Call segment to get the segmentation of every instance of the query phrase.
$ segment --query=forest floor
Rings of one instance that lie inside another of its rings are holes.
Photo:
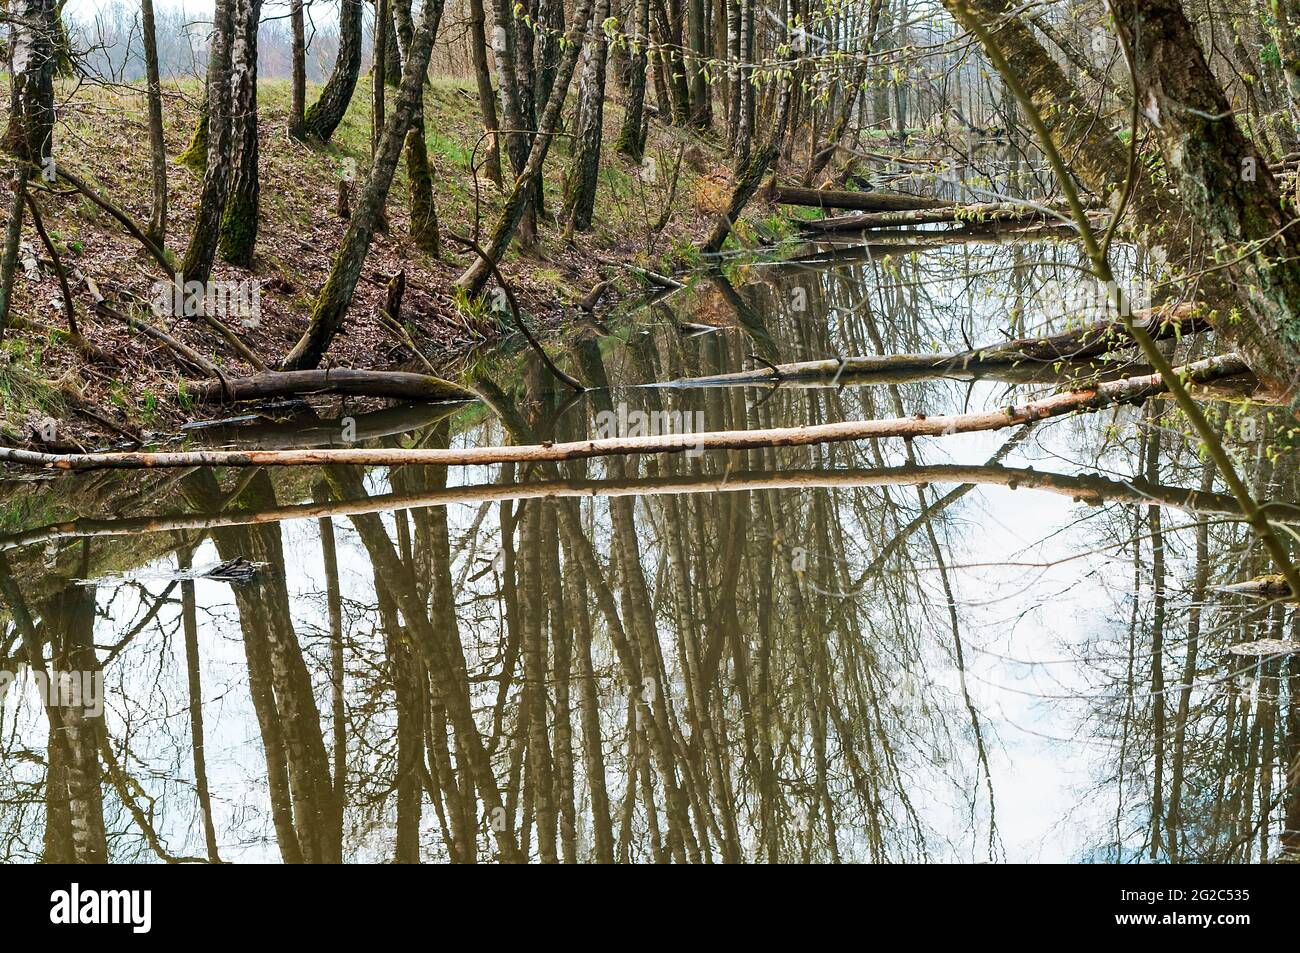
[[[66,341],[66,322],[56,274],[27,217],[12,312],[22,326],[8,329],[0,346],[0,420],[5,444],[40,442],[40,421],[57,420],[61,441],[88,447],[121,438],[95,416],[150,433],[172,433],[184,420],[231,415],[231,407],[194,407],[185,398],[185,377],[164,346],[89,308],[92,300],[84,283],[72,287],[83,335],[118,361],[118,367],[89,360]],[[426,134],[434,170],[437,210],[444,235],[442,257],[435,259],[409,244],[408,185],[403,162],[388,201],[389,231],[374,238],[346,325],[327,356],[326,366],[422,369],[376,320],[390,276],[402,269],[408,278],[402,321],[426,357],[449,374],[513,331],[505,315],[465,306],[453,298],[453,282],[469,260],[445,233],[473,234],[477,214],[483,233],[490,229],[504,196],[481,174],[476,185],[470,162],[482,130],[472,83],[439,77],[426,89]],[[722,143],[651,120],[644,162],[640,166],[612,150],[623,110],[612,100],[605,105],[605,144],[593,228],[567,244],[557,224],[543,224],[537,255],[522,255],[513,247],[502,265],[533,328],[558,332],[581,299],[603,278],[631,279],[629,272],[601,264],[596,255],[662,269],[668,261],[688,261],[730,193],[728,155]],[[300,336],[347,224],[337,211],[339,180],[358,169],[357,188],[369,163],[370,79],[362,76],[345,119],[328,145],[310,147],[287,137],[288,83],[264,81],[259,88],[261,218],[254,265],[249,271],[217,261],[213,281],[256,281],[260,290],[260,319],[239,334],[266,364],[274,366]],[[129,87],[64,89],[55,157],[144,225],[149,217],[151,175],[145,98]],[[158,266],[112,218],[60,181],[52,186],[36,180],[32,192],[66,268],[92,278],[116,308],[144,317],[165,279]],[[164,89],[169,188],[168,250],[179,259],[192,226],[202,176],[175,160],[188,143],[197,115],[197,83]],[[252,371],[198,319],[150,318],[234,376]],[[547,160],[548,212],[560,208],[569,139],[561,138]],[[635,280],[620,280],[622,293],[635,290]],[[0,199],[6,220],[12,196]]]

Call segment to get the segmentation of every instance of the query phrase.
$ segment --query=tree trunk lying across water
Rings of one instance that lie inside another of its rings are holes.
[[[0,462],[68,470],[121,469],[210,466],[300,466],[330,464],[373,466],[429,465],[460,466],[581,459],[606,456],[811,445],[891,437],[911,438],[993,430],[1143,400],[1165,392],[1168,386],[1158,373],[1099,384],[1090,388],[1057,394],[1037,401],[977,413],[849,421],[800,427],[611,438],[533,445],[445,449],[329,449],[282,451],[206,451],[57,454],[0,447]],[[1187,384],[1208,383],[1247,373],[1249,369],[1236,354],[1216,356],[1176,369]]]

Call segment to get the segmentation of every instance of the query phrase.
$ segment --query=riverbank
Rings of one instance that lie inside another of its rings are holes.
[[[231,406],[197,406],[187,392],[187,378],[166,345],[93,308],[93,283],[117,311],[151,321],[233,377],[255,369],[200,319],[153,316],[150,306],[167,287],[160,267],[119,224],[65,182],[33,182],[33,190],[46,229],[69,275],[80,334],[102,354],[73,346],[56,271],[28,216],[23,232],[11,325],[0,344],[0,420],[5,444],[65,448],[104,446],[173,431],[186,421],[230,416]],[[474,360],[477,350],[514,332],[506,314],[456,299],[451,286],[469,259],[446,235],[489,230],[504,196],[472,166],[483,156],[475,90],[468,81],[437,77],[426,90],[426,137],[434,170],[437,211],[444,238],[436,259],[410,243],[408,179],[400,168],[388,201],[389,230],[374,237],[345,329],[328,352],[325,367],[425,370],[425,361],[450,376]],[[728,156],[720,143],[651,119],[645,157],[639,165],[613,150],[623,110],[613,101],[605,109],[605,144],[593,228],[568,242],[553,219],[543,226],[536,255],[510,251],[503,266],[532,328],[551,333],[563,327],[594,287],[611,278],[605,303],[636,291],[640,278],[611,262],[634,262],[654,270],[668,260],[689,259],[730,192]],[[362,77],[345,118],[330,143],[312,148],[285,135],[290,91],[286,82],[266,81],[259,86],[261,220],[254,264],[249,270],[218,262],[211,280],[257,308],[228,322],[252,353],[273,367],[300,336],[347,224],[339,209],[340,180],[363,178],[369,158],[369,77]],[[55,158],[141,224],[149,218],[151,178],[144,94],[133,88],[81,88],[61,109]],[[191,82],[164,88],[169,190],[167,249],[179,259],[191,227],[202,175],[176,160],[188,143],[198,112],[199,86]],[[390,278],[406,273],[401,325],[423,357],[414,358],[409,344],[378,321]],[[560,207],[569,140],[561,139],[548,162],[545,187],[549,214]],[[11,197],[0,200],[7,219]]]

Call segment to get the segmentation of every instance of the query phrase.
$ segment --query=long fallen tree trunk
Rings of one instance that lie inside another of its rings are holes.
[[[956,203],[935,198],[899,193],[871,191],[861,192],[832,190],[774,185],[765,197],[777,204],[829,209],[843,209],[864,212],[884,212],[952,208]]]
[[[187,393],[199,403],[247,401],[312,393],[325,393],[424,401],[474,400],[474,394],[458,385],[434,376],[408,372],[334,368],[272,372],[241,378],[231,378],[188,385]]]
[[[684,379],[642,386],[680,388],[737,385],[761,385],[803,383],[837,386],[850,383],[905,383],[941,376],[975,378],[1011,368],[1023,369],[1027,380],[1044,367],[1052,372],[1058,363],[1091,361],[1137,345],[1123,323],[1117,320],[1098,322],[1074,331],[1011,340],[993,346],[961,352],[876,355],[793,363],[755,370]],[[1211,326],[1205,319],[1195,316],[1196,306],[1189,303],[1170,309],[1147,309],[1134,313],[1133,320],[1158,341],[1207,330]]]
[[[981,203],[969,205],[897,211],[883,211],[810,220],[800,220],[797,224],[801,230],[815,233],[857,231],[927,224],[1025,224],[1061,220],[1060,216],[1045,210],[1012,203]]]
[[[799,427],[609,438],[533,445],[443,449],[325,449],[286,451],[234,451],[126,452],[59,454],[0,447],[0,462],[67,470],[124,469],[208,466],[305,466],[327,464],[374,466],[428,465],[461,466],[557,461],[636,454],[693,452],[803,446],[892,437],[912,438],[994,430],[1144,400],[1165,392],[1168,386],[1158,373],[1105,383],[991,411],[964,414],[847,421]],[[1248,368],[1238,356],[1230,353],[1185,365],[1177,371],[1188,384],[1204,384],[1247,373]]]
[[[994,465],[939,464],[876,468],[731,471],[724,475],[684,475],[607,479],[564,479],[468,485],[331,500],[283,504],[263,509],[108,518],[80,518],[0,536],[0,553],[59,540],[129,536],[180,531],[204,531],[240,525],[257,525],[299,519],[336,518],[449,505],[564,498],[667,496],[750,491],[831,488],[841,489],[949,484],[989,486],[1045,492],[1091,506],[1113,503],[1143,507],[1155,505],[1195,514],[1240,517],[1240,506],[1232,495],[1147,482],[1141,479],[1115,480],[1093,474],[1064,474]],[[1275,522],[1294,526],[1300,520],[1281,509]]]

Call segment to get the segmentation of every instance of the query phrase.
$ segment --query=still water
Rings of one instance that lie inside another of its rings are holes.
[[[1296,638],[1290,606],[1221,590],[1270,570],[1171,405],[1149,404],[981,435],[482,468],[204,470],[28,479],[0,483],[0,670],[0,858],[10,861],[632,861],[1262,862],[1300,849],[1300,656],[1231,654],[1233,644]],[[796,361],[961,349],[1068,327],[1055,288],[1078,286],[1079,251],[1066,243],[931,242],[923,237],[890,245],[814,250],[794,261],[749,264],[573,331],[551,351],[595,390],[576,398],[524,352],[475,371],[487,401],[190,430],[190,445],[281,447],[343,444],[439,447],[580,439],[637,420],[718,431],[992,409],[1051,393],[1057,383],[947,377],[741,387],[641,386]],[[1294,460],[1271,453],[1269,410],[1217,402],[1243,471],[1262,498],[1297,500]],[[49,671],[94,676],[73,701],[46,709],[29,665],[36,644]],[[1206,355],[1210,343],[1187,338],[1176,357]]]

